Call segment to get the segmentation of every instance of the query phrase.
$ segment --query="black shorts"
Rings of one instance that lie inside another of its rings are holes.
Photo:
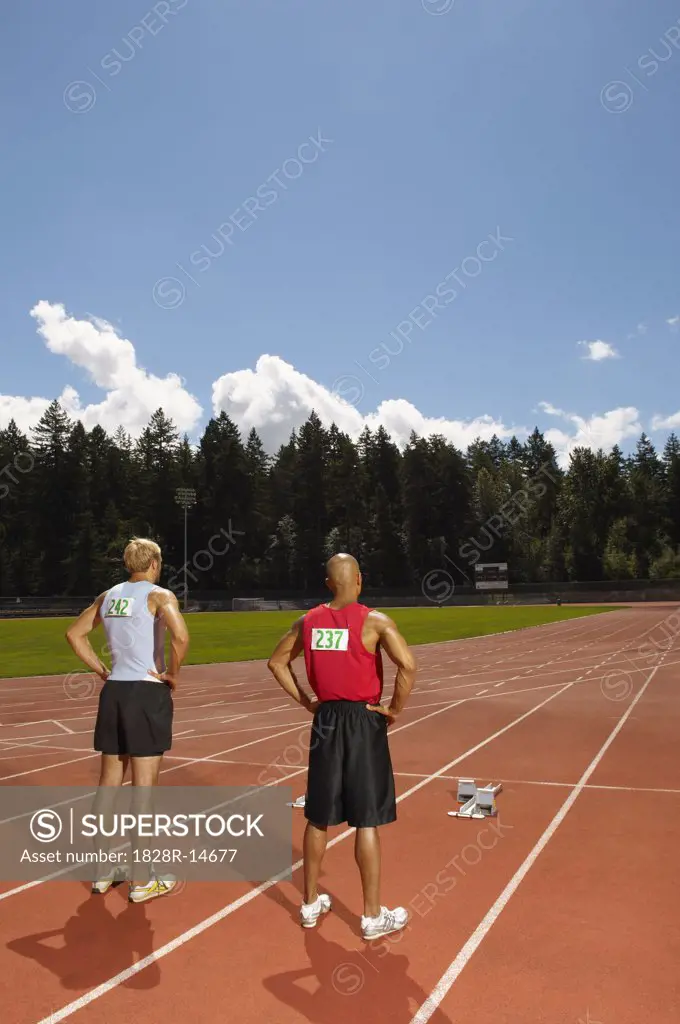
[[[327,826],[345,823],[352,827],[362,828],[381,826],[397,820],[394,780],[387,735],[387,719],[379,713],[367,710],[365,702],[329,701],[321,704],[315,713],[310,741],[309,765],[305,817],[314,825]]]
[[[171,691],[167,684],[148,681],[106,680],[100,695],[94,737],[94,749],[104,754],[139,757],[158,756],[171,748],[172,742],[173,702]]]

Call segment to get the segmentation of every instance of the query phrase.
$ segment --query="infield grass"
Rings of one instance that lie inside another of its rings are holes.
[[[411,645],[459,639],[508,631],[616,610],[615,606],[528,606],[438,607],[382,609],[391,615]],[[301,613],[282,610],[278,612],[230,612],[194,613],[186,616],[192,640],[186,664],[217,663],[267,658],[286,629]],[[85,668],[74,656],[63,637],[71,619],[61,618],[0,620],[0,678],[67,673]],[[93,646],[99,653],[105,644],[101,626],[91,636]]]

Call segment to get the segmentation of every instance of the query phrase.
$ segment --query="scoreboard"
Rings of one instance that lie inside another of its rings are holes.
[[[501,563],[477,563],[475,566],[475,586],[477,590],[508,590],[508,566],[506,562]]]

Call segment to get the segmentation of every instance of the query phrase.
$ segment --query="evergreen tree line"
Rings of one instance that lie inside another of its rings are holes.
[[[254,429],[245,440],[226,413],[210,420],[196,446],[159,409],[135,442],[121,426],[112,436],[98,425],[88,432],[54,401],[28,437],[12,422],[0,434],[0,588],[1,595],[94,595],[121,576],[121,552],[133,534],[155,538],[164,550],[164,582],[181,580],[184,552],[183,512],[174,499],[177,487],[194,487],[198,501],[189,514],[190,590],[251,594],[320,589],[324,562],[334,551],[350,551],[360,560],[368,588],[419,588],[421,579],[433,568],[446,568],[459,585],[473,578],[476,561],[508,561],[513,583],[680,577],[680,441],[672,434],[659,455],[644,433],[629,458],[616,447],[609,453],[576,448],[567,471],[558,468],[554,450],[537,428],[527,441],[476,440],[464,453],[440,436],[412,437],[402,451],[382,428],[364,431],[356,442],[335,426],[325,429],[316,413],[270,458]]]

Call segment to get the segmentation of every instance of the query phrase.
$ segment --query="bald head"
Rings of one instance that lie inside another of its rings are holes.
[[[352,597],[356,600],[361,590],[361,577],[359,564],[352,555],[344,553],[338,553],[327,562],[326,569],[327,576],[326,583],[334,595],[346,598]]]

